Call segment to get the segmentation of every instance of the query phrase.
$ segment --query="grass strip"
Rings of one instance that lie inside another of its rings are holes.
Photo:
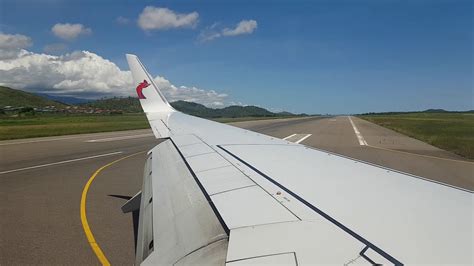
[[[147,119],[144,114],[139,113],[135,114],[113,115],[47,115],[16,118],[0,118],[0,140],[6,140],[27,138],[68,135],[90,133],[117,131],[140,129],[145,129],[150,127]],[[268,119],[287,118],[285,117],[240,117],[238,118],[219,118],[213,120],[224,123],[257,120]]]
[[[470,113],[408,113],[404,114],[396,114],[362,115],[358,117],[393,130],[403,134],[420,140],[440,148],[457,154],[469,159],[474,159],[474,114]]]

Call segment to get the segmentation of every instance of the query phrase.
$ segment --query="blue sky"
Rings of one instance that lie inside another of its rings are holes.
[[[195,87],[227,94],[227,101],[256,105],[276,110],[313,113],[355,113],[375,111],[401,111],[440,108],[455,110],[473,109],[473,1],[257,1],[168,1],[132,0],[128,1],[2,0],[0,10],[0,31],[6,34],[20,34],[30,37],[32,44],[25,49],[34,53],[45,53],[45,46],[55,44],[61,49],[55,52],[47,49],[46,53],[64,54],[79,50],[89,51],[113,62],[122,70],[127,70],[124,53],[136,53],[153,75],[160,75],[177,86]],[[179,14],[198,13],[198,18],[192,26],[165,29],[143,30],[136,22],[146,6],[168,9]],[[209,31],[222,32],[225,28],[234,29],[239,22],[253,20],[259,25],[249,33],[226,36],[203,42],[200,36]],[[56,23],[80,23],[91,32],[69,40],[59,39],[51,30]],[[124,18],[129,23],[117,23],[118,16]]]

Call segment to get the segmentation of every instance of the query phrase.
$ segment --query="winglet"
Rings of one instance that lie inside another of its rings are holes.
[[[136,86],[137,95],[140,100],[141,106],[145,113],[162,112],[170,112],[175,111],[168,102],[158,87],[155,83],[151,75],[147,71],[143,65],[140,61],[137,56],[130,54],[126,54],[126,56],[130,70],[131,70],[133,79]]]

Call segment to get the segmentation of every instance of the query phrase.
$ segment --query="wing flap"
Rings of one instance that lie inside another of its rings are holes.
[[[274,254],[284,254],[293,253],[299,265],[349,265],[352,263],[359,265],[371,265],[370,263],[359,256],[360,251],[364,249],[364,245],[333,226],[325,220],[317,220],[310,222],[305,221],[295,222],[270,224],[261,226],[240,228],[231,231],[231,240],[229,244],[227,256],[227,262],[236,261],[249,259]],[[282,258],[284,262],[288,258]],[[279,265],[279,263],[275,263],[271,265]]]
[[[227,225],[231,230],[236,228],[286,222],[299,221],[298,217],[294,215],[265,191],[257,185],[247,187],[224,192],[211,196],[212,201],[213,201]]]
[[[199,261],[195,255],[197,251],[204,248],[205,250],[198,252],[210,252],[219,257],[202,258],[201,262],[208,266],[215,262],[221,262],[225,260],[225,252],[221,252],[223,248],[227,249],[228,236],[225,229],[214,211],[209,201],[192,175],[176,149],[170,140],[165,140],[150,151],[149,159],[151,167],[145,169],[147,177],[143,187],[142,208],[149,211],[140,214],[142,218],[139,229],[139,245],[137,251],[137,260],[136,265],[172,265],[180,261]],[[217,241],[221,241],[217,248],[209,250]],[[151,229],[153,238],[146,237]],[[147,214],[152,216],[153,220],[145,219]],[[187,255],[192,257],[186,259]]]
[[[210,195],[238,189],[251,186],[255,186],[255,183],[236,168],[233,166],[229,166],[227,167],[223,167],[201,172],[196,174],[203,185],[206,189]]]

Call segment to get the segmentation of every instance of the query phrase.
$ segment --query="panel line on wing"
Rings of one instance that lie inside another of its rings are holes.
[[[190,155],[185,158],[191,158],[204,155],[211,154],[215,153],[215,151],[210,151],[212,152],[207,152],[196,154]],[[211,168],[214,169],[216,168]],[[210,170],[212,169],[207,169]]]
[[[254,184],[255,185],[250,185],[242,187],[233,188],[233,189],[226,190],[211,194],[209,195],[212,196],[218,195],[220,194],[229,192],[241,189],[243,189],[251,187],[258,186]]]
[[[210,196],[210,201],[216,208],[222,218],[230,219],[225,224],[229,228],[239,227],[243,225],[252,225],[265,224],[273,221],[278,222],[296,220],[300,221],[300,218],[266,190],[235,166],[216,148],[211,146],[192,133],[191,135],[173,136],[172,141],[183,158],[184,162],[189,165],[189,169],[199,182],[206,194]],[[182,140],[186,143],[196,143],[196,147],[201,144],[206,146],[214,152],[199,156],[187,157],[179,145]],[[244,216],[251,213],[251,206],[260,206],[268,211],[256,215]],[[226,206],[233,204],[239,208],[232,213],[227,212]],[[242,198],[240,190],[247,189],[246,196]],[[221,173],[213,172],[217,169],[230,169]],[[228,182],[225,184],[218,184],[219,180]],[[256,201],[252,203],[248,200],[255,198]],[[236,211],[242,213],[236,216],[234,215]],[[228,179],[222,175],[230,175]],[[193,138],[199,141],[199,145]],[[203,175],[203,172],[210,174]],[[257,188],[252,191],[252,187]]]
[[[369,246],[366,246],[359,254],[359,255],[373,265],[374,265],[378,264],[376,263],[366,255],[365,256],[365,252],[369,249]]]
[[[193,177],[195,181],[209,203],[218,220],[222,226],[224,230],[229,237],[230,234],[230,230],[221,215],[217,209],[210,196],[205,189],[202,184],[199,180],[189,164],[182,153],[181,152],[175,142],[170,137],[170,140],[173,145],[176,149],[186,166]]]
[[[223,168],[232,167],[234,166],[232,165],[223,165],[225,166],[221,166],[213,168],[205,169],[206,170],[197,171],[197,173],[201,173],[214,170]]]
[[[214,244],[218,242],[227,240],[228,238],[228,236],[222,236],[224,235],[220,236],[214,240],[192,251],[186,254],[176,261],[173,265],[178,265],[180,261],[192,254],[197,252],[198,251]]]
[[[387,253],[383,250],[373,244],[332,217],[310,203],[289,189],[279,183],[267,175],[262,172],[239,157],[226,149],[220,145],[216,146],[231,156],[251,169],[275,185],[279,187],[283,190],[302,203],[317,213],[321,216],[335,225],[359,241],[368,246],[377,253],[395,265],[404,265],[402,263]]]
[[[229,160],[223,156],[221,157],[223,158],[231,164],[228,166],[231,166],[238,170],[240,172],[250,180],[257,186],[259,187],[265,192],[272,198],[282,206],[288,211],[295,216],[298,220],[302,220],[298,215],[291,210],[285,205],[283,204],[277,199],[268,191],[259,184],[248,175],[242,171],[242,170],[237,167],[235,167],[233,163]],[[210,145],[200,138],[199,136],[195,135],[195,137],[202,141],[202,143],[206,144],[207,145],[212,149],[216,151],[216,153],[221,154]],[[216,146],[220,148],[220,146],[218,145]]]
[[[294,252],[283,252],[271,254],[262,255],[258,256],[254,256],[245,258],[238,259],[226,261],[226,265],[228,263],[232,263],[242,261],[254,259],[268,257],[282,255],[293,254],[294,256],[295,262],[297,266],[298,266],[297,260],[296,257],[296,252],[292,251]]]

